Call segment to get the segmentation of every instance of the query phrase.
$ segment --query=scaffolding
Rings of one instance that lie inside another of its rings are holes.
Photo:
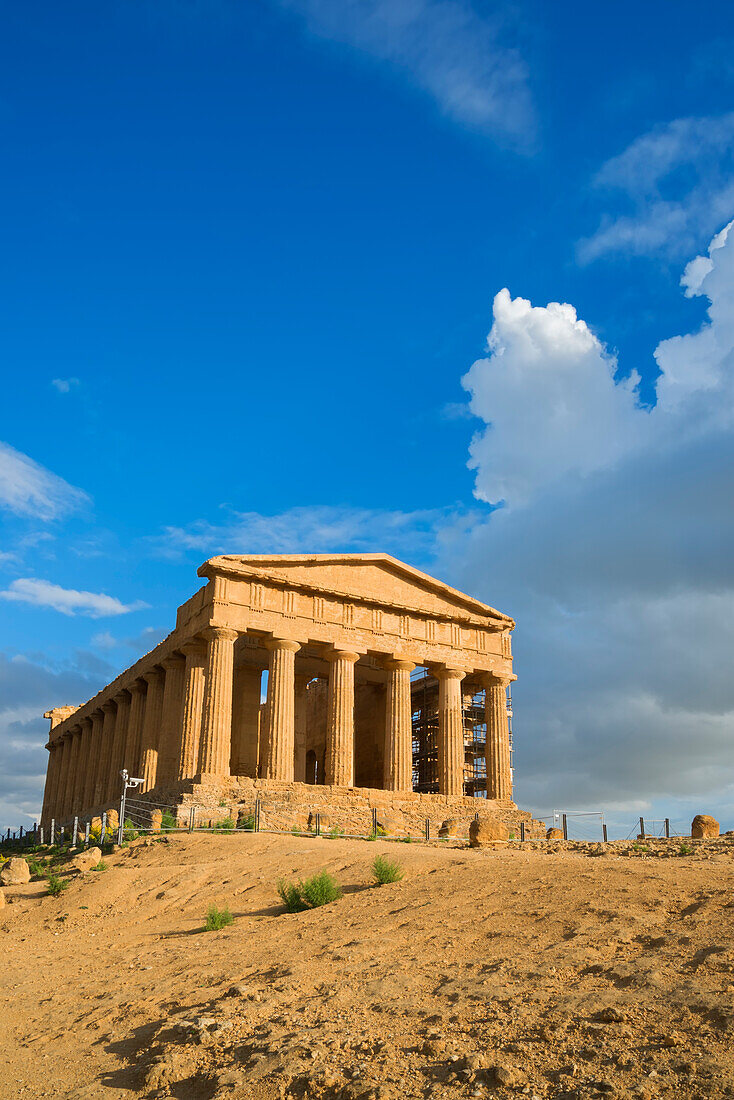
[[[437,756],[438,734],[438,681],[424,668],[417,668],[411,675],[413,790],[422,793],[436,793],[438,789],[438,765]],[[486,743],[486,698],[484,688],[468,683],[462,686],[462,712],[464,739],[464,793],[470,797],[487,798]],[[510,731],[510,749],[512,753],[511,706],[508,700],[508,724]]]

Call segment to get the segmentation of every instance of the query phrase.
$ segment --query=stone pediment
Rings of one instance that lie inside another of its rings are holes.
[[[198,573],[201,577],[229,576],[255,581],[259,578],[284,586],[316,593],[333,594],[346,599],[362,601],[393,608],[398,607],[438,617],[483,620],[488,628],[498,630],[512,629],[514,623],[512,619],[493,608],[386,554],[343,554],[339,555],[222,555],[210,559],[199,568]]]

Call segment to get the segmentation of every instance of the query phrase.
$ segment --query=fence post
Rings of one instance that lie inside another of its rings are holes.
[[[22,825],[19,829],[19,835],[18,839],[21,840],[22,840],[24,831]]]
[[[665,837],[670,839],[670,820],[665,817],[664,822]]]
[[[53,846],[55,837],[55,820],[56,819],[52,818],[50,824],[50,845]]]
[[[189,826],[188,830],[190,834],[194,829],[195,815],[195,808],[192,806],[189,813]]]
[[[607,835],[607,827],[606,823],[602,823],[602,828],[603,840],[606,844],[608,838]]]
[[[563,811],[562,818],[562,827],[564,841],[568,839],[567,814]]]
[[[40,844],[42,847],[44,844],[44,828],[42,825],[39,830]]]
[[[87,848],[89,845],[90,823],[88,819],[85,825],[84,847]]]
[[[641,838],[645,839],[645,828],[643,816],[639,818],[640,832]]]
[[[372,809],[372,834],[377,836],[377,810],[374,806]]]
[[[426,841],[430,841],[430,820],[427,816],[425,823],[425,837]]]
[[[520,842],[524,842],[526,838],[525,831],[526,827],[524,821],[521,821],[520,826]]]
[[[105,811],[102,815],[101,823],[101,827],[100,846],[102,847],[105,841],[107,828],[107,815]]]
[[[73,846],[77,848],[78,840],[78,816],[75,816],[73,822]]]
[[[259,833],[260,829],[260,799],[256,797],[255,804],[255,814],[254,831]]]

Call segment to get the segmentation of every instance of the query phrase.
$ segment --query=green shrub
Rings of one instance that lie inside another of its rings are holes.
[[[26,858],[26,859],[31,875],[37,877],[44,877],[46,873],[46,869],[45,864],[41,863],[32,856],[26,857]]]
[[[683,856],[690,855],[693,850],[692,846],[682,841],[679,848],[679,854]]]
[[[53,873],[49,873],[47,880],[47,888],[49,895],[56,897],[62,894],[69,886],[69,881],[62,879],[57,875]]]
[[[105,860],[101,860],[96,866],[91,869],[93,870],[102,872],[108,870],[108,864],[103,861]]]
[[[404,873],[399,863],[379,854],[372,863],[372,870],[375,881],[379,885],[397,882],[403,878]]]
[[[402,842],[408,844],[413,843],[413,838],[409,835],[404,838],[403,838]]]
[[[319,907],[334,901],[341,896],[341,889],[338,884],[328,872],[323,871],[307,879],[293,883],[288,883],[284,880],[279,880],[277,887],[278,893],[288,912],[298,912]]]
[[[277,882],[277,891],[288,913],[294,913],[304,911],[307,907],[301,897],[299,884],[295,883],[289,883],[282,879]]]
[[[328,835],[331,839],[336,839],[343,835],[344,831],[338,825],[334,825],[331,829]]]
[[[235,822],[231,817],[227,817],[218,822],[216,828],[219,830],[229,831],[235,829]]]
[[[204,931],[212,931],[219,930],[232,924],[234,919],[227,905],[221,911],[216,905],[212,904],[208,907]]]
[[[375,832],[371,832],[366,838],[368,841],[372,841],[373,842],[377,840],[377,835]]]
[[[220,808],[223,808],[227,806],[227,802],[225,798],[221,798],[218,804]]]
[[[139,833],[131,819],[127,818],[124,822],[123,829],[123,840],[128,841],[135,839],[139,836]]]
[[[175,830],[177,826],[176,818],[170,810],[167,810],[162,813],[161,826],[160,832],[169,832]]]
[[[237,827],[246,831],[254,831],[255,827],[255,818],[254,814],[250,813],[240,817]]]

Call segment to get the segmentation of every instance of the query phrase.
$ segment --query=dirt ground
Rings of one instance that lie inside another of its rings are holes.
[[[62,897],[47,896],[44,880],[6,889],[0,927],[0,1097],[128,1100],[135,1097],[216,1098],[395,1100],[400,1097],[688,1097],[734,1097],[734,837],[683,853],[672,843],[663,858],[642,846],[517,847],[491,850],[239,833],[231,836],[178,836],[105,856],[107,869],[75,877]],[[304,877],[326,867],[343,885],[344,897],[324,908],[286,915],[275,891],[277,879]],[[370,865],[379,852],[400,860],[406,872],[402,883],[372,887]],[[219,932],[201,932],[207,906],[228,904],[235,922]]]

